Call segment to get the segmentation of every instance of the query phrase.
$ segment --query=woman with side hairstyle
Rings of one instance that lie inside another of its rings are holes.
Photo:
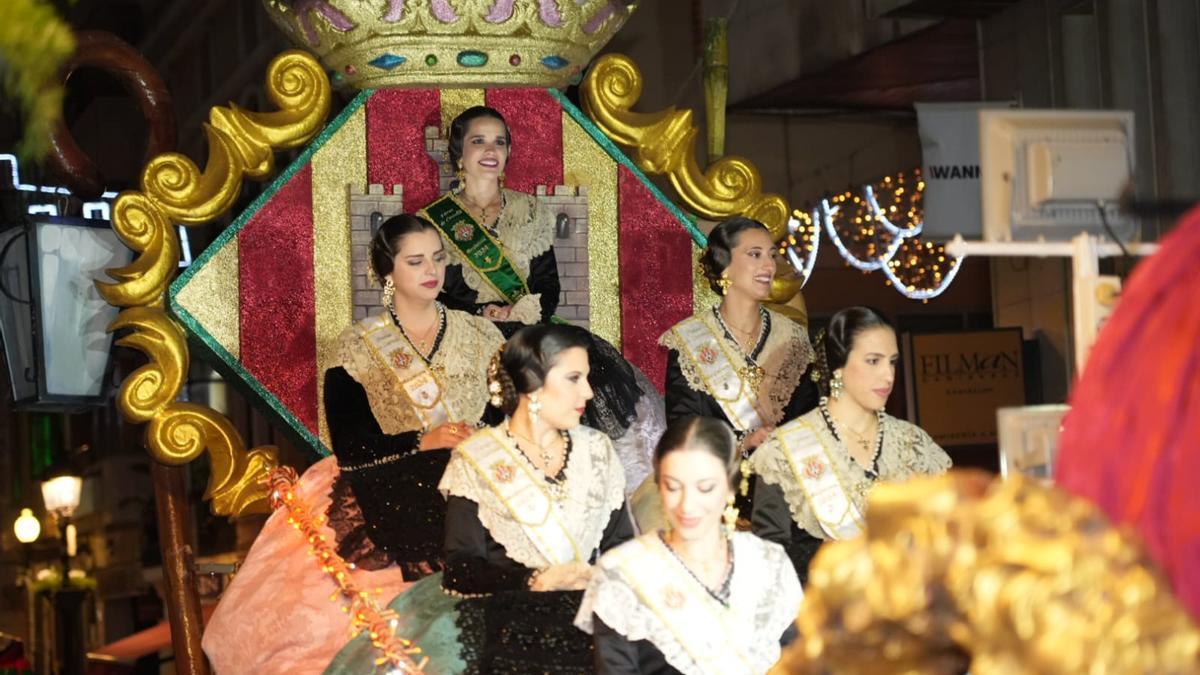
[[[894,328],[881,314],[867,307],[851,307],[835,313],[817,349],[820,378],[824,394],[817,409],[775,429],[750,462],[757,475],[752,520],[754,533],[785,546],[803,583],[807,578],[808,565],[823,540],[853,538],[861,529],[866,494],[877,481],[900,481],[912,476],[942,474],[952,466],[949,456],[920,428],[883,412],[893,387],[899,352]]]
[[[598,671],[603,675],[759,675],[778,660],[781,648],[797,635],[793,625],[803,594],[792,565],[782,547],[746,532],[735,532],[734,485],[740,468],[733,434],[726,423],[712,418],[682,417],[672,421],[654,452],[656,479],[669,528],[641,536],[601,556],[575,621],[577,626],[594,634]]]
[[[507,338],[525,325],[563,321],[554,316],[560,301],[561,288],[554,246],[555,216],[548,203],[532,195],[503,187],[503,175],[514,146],[511,132],[501,113],[490,107],[474,106],[457,115],[448,129],[450,163],[458,175],[454,187],[420,212],[440,229],[450,256],[446,284],[440,298],[447,306],[476,314],[495,322]],[[598,336],[588,333],[588,352],[594,396],[588,404],[582,422],[609,435],[621,457],[631,491],[650,471],[650,455],[664,424],[661,399],[651,382],[614,347]]]
[[[817,402],[817,388],[805,374],[814,357],[806,327],[762,305],[769,296],[776,269],[775,247],[767,227],[755,220],[736,216],[717,225],[711,232],[698,264],[713,290],[721,296],[721,302],[677,324],[661,336],[659,343],[668,349],[665,400],[667,421],[689,416],[712,417],[726,421],[736,432],[740,457],[747,458],[775,426],[813,408]],[[654,495],[647,482],[633,499],[639,523],[656,521]],[[748,514],[750,504],[747,496],[738,499],[739,510]]]
[[[319,460],[302,475],[294,492],[312,514],[328,519],[321,527],[329,541],[336,543],[339,554],[355,566],[355,582],[394,594],[408,583],[443,568],[442,542],[446,505],[436,486],[450,457],[450,449],[469,436],[482,419],[487,402],[487,365],[504,338],[490,321],[442,306],[437,299],[444,277],[446,257],[442,241],[432,223],[406,213],[386,220],[372,238],[370,267],[383,282],[385,311],[348,326],[336,343],[337,364],[326,372],[324,401],[334,456]],[[283,508],[268,519],[206,629],[203,646],[218,673],[319,671],[346,641],[351,619],[331,601],[338,587],[308,550],[310,544],[288,524],[289,514]]]
[[[427,577],[393,601],[397,634],[415,642],[429,659],[424,673],[592,673],[594,656],[591,640],[571,623],[598,554],[632,537],[632,522],[624,505],[623,471],[607,436],[579,423],[592,392],[588,383],[587,334],[583,329],[559,325],[537,325],[517,331],[494,362],[488,387],[493,401],[508,416],[502,423],[481,430],[457,445],[439,487],[447,499],[444,574]],[[377,653],[365,635],[354,640],[331,664],[328,673],[372,673]]]

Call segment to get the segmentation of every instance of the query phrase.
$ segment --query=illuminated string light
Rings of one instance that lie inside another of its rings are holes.
[[[783,243],[783,251],[796,270],[803,270],[805,283],[810,279],[819,243],[819,230],[823,229],[847,264],[866,273],[881,270],[888,284],[908,298],[925,301],[943,293],[957,276],[962,260],[949,255],[941,244],[920,241],[919,236],[923,230],[923,196],[925,184],[919,169],[906,174],[902,172],[861,188],[861,195],[851,190],[825,199],[809,213],[797,210],[789,223],[789,236]],[[806,235],[810,223],[812,235]]]
[[[795,210],[788,222],[788,236],[784,241],[781,248],[791,264],[801,275],[803,279],[801,287],[805,286],[810,278],[818,253],[820,238],[817,222],[820,217],[819,209],[814,208],[811,213]]]

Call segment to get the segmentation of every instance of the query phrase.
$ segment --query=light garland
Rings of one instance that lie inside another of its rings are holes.
[[[820,210],[815,208],[810,213],[796,209],[788,222],[788,236],[781,242],[780,253],[785,255],[795,270],[800,273],[803,279],[801,288],[806,285],[811,276],[818,252],[820,240],[818,222],[820,215]]]
[[[789,224],[789,237],[784,240],[782,251],[797,270],[803,270],[805,283],[810,279],[819,243],[819,230],[823,229],[847,264],[865,273],[882,270],[887,284],[910,299],[926,301],[943,293],[956,277],[963,259],[950,256],[943,245],[920,241],[919,236],[923,230],[923,193],[926,184],[917,168],[910,177],[902,172],[861,188],[861,195],[850,190],[821,201],[811,214],[797,210]]]
[[[341,609],[351,616],[351,635],[355,636],[365,630],[380,656],[375,659],[375,666],[389,665],[389,674],[423,675],[423,669],[428,661],[427,656],[418,663],[412,659],[414,655],[420,654],[420,648],[410,641],[394,635],[399,619],[391,609],[381,610],[371,597],[371,593],[358,587],[351,575],[356,566],[341,557],[320,530],[325,521],[325,516],[314,516],[306,502],[296,494],[295,487],[299,477],[294,469],[284,466],[274,470],[265,479],[271,489],[270,504],[273,509],[286,508],[288,512],[288,522],[304,536],[310,547],[310,553],[319,559],[323,571],[329,574],[338,588],[329,599],[336,602],[341,597],[350,603]]]

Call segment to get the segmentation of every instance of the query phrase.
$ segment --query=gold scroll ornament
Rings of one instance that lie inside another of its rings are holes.
[[[756,167],[747,158],[728,154],[701,171],[695,157],[695,141],[700,132],[693,123],[691,110],[678,110],[672,106],[654,113],[633,112],[632,108],[641,95],[643,81],[641,73],[629,57],[610,53],[595,61],[581,87],[583,108],[600,129],[614,141],[631,149],[633,162],[644,172],[667,176],[684,206],[704,218],[716,220],[742,215],[758,220],[767,226],[776,242],[786,238],[790,209],[782,196],[762,191],[762,179]],[[769,302],[783,307],[784,311],[806,323],[806,312],[800,290],[804,281],[791,266],[785,263],[773,281]]]
[[[146,424],[145,444],[157,462],[178,465],[192,461],[207,449],[213,471],[205,497],[215,513],[235,517],[254,512],[270,512],[265,477],[276,464],[276,448],[267,446],[247,450],[239,433],[223,415],[208,407],[176,400],[188,370],[189,353],[182,327],[165,311],[167,290],[178,268],[180,245],[174,223],[197,225],[220,217],[234,205],[244,178],[265,179],[274,171],[274,152],[304,145],[323,128],[331,106],[331,85],[321,66],[305,52],[287,50],[269,64],[266,81],[267,95],[279,110],[266,113],[249,112],[234,105],[213,108],[204,129],[210,152],[203,172],[185,155],[167,152],[151,159],[141,174],[141,191],[123,191],[113,204],[112,228],[124,243],[139,254],[130,265],[107,271],[113,282],[96,281],[99,292],[111,304],[123,308],[109,330],[131,329],[117,344],[140,350],[150,361],[126,377],[118,393],[118,408],[127,420]]]

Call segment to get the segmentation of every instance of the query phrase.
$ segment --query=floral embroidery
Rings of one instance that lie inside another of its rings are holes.
[[[826,467],[822,461],[817,457],[810,457],[806,459],[803,469],[803,472],[805,476],[811,479],[819,478],[824,472]]]
[[[718,353],[716,347],[710,344],[702,348],[697,355],[699,361],[707,365],[712,365],[718,359]]]
[[[401,349],[393,352],[391,357],[394,365],[401,370],[407,369],[410,365],[412,361],[412,357]]]
[[[464,242],[469,241],[473,238],[474,231],[474,227],[468,223],[463,222],[455,226],[454,232],[455,240]]]
[[[685,603],[686,599],[682,592],[673,587],[668,587],[664,593],[664,602],[667,607],[673,610],[679,610]]]
[[[493,476],[496,481],[500,483],[508,483],[512,481],[515,476],[515,467],[509,463],[501,461],[493,466]]]

